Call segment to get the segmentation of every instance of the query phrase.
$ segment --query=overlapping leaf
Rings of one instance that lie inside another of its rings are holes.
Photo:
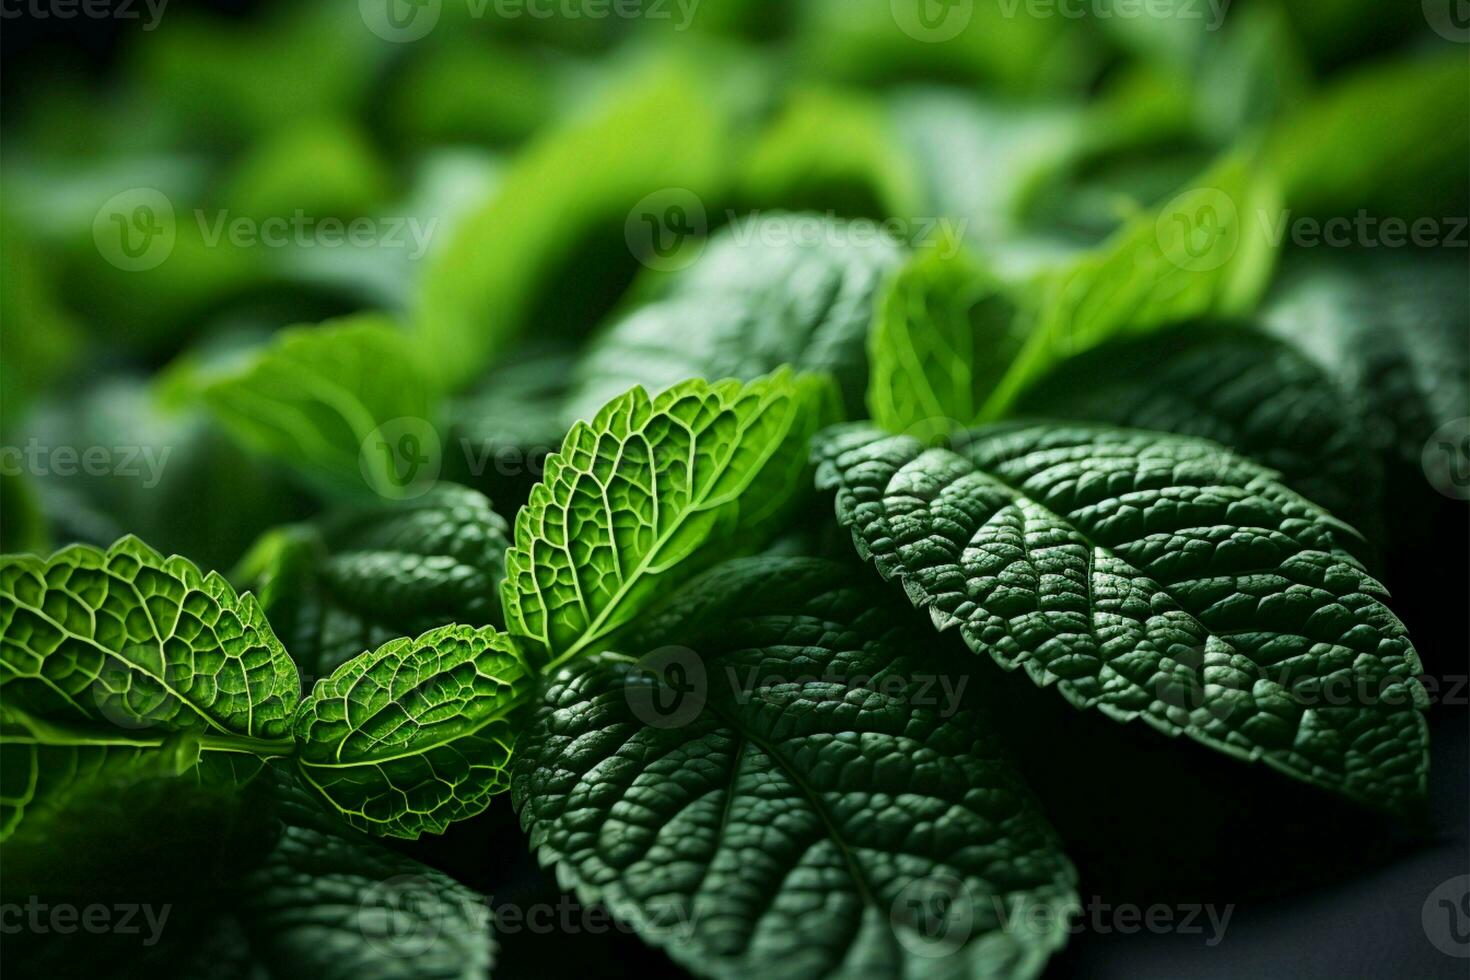
[[[401,638],[347,662],[316,685],[302,704],[295,722],[301,776],[355,828],[381,835],[416,838],[426,831],[440,833],[452,822],[480,813],[509,782],[505,772],[516,734],[509,717],[533,685],[533,677],[513,639],[492,629],[449,625],[412,639]]]
[[[498,598],[509,526],[481,493],[444,482],[418,498],[375,508],[345,511],[313,524],[282,528],[265,536],[243,563],[242,576],[257,589],[264,609],[298,665],[311,677],[324,676],[353,656],[402,636],[411,636],[445,624],[500,625]]]
[[[649,603],[673,572],[685,576],[721,557],[758,546],[771,519],[788,508],[806,463],[803,449],[823,418],[831,416],[831,387],[823,378],[782,372],[749,383],[688,381],[651,398],[639,387],[609,402],[592,421],[574,425],[559,453],[548,458],[544,478],[516,519],[514,546],[507,554],[502,596],[509,631],[535,640],[560,661],[593,647]]]
[[[857,550],[931,615],[940,630],[955,626],[970,647],[1057,689],[1078,707],[1095,707],[1118,719],[1141,718],[1158,727],[1380,806],[1406,807],[1424,793],[1427,740],[1419,661],[1402,625],[1383,604],[1383,591],[1350,553],[1355,533],[1321,509],[1283,487],[1276,474],[1203,440],[1095,426],[1030,425],[977,430],[961,450],[933,449],[863,427],[835,430],[820,441],[819,484],[837,490],[837,517],[852,531]]]
[[[721,565],[689,585],[656,621],[619,644],[624,653],[653,656],[641,666],[624,659],[598,661],[553,687],[519,747],[514,765],[513,800],[539,854],[586,902],[602,902],[697,975],[713,977],[1029,977],[1065,939],[1067,909],[1075,903],[1072,871],[1033,800],[972,700],[942,701],[935,678],[956,679],[897,610],[834,564],[810,559],[748,559]]]

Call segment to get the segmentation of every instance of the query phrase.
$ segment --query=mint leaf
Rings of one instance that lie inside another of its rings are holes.
[[[311,677],[324,676],[352,657],[398,637],[415,635],[444,624],[501,625],[497,594],[504,575],[504,553],[509,544],[509,526],[483,495],[464,487],[442,482],[421,497],[379,507],[339,511],[311,524],[284,527],[265,535],[243,561],[239,574],[257,591],[262,605],[296,663]]]
[[[391,499],[402,498],[439,471],[440,447],[432,426],[437,404],[437,387],[410,339],[382,315],[364,314],[314,326],[286,329],[244,366],[219,376],[200,377],[196,383],[204,403],[242,442],[295,468],[327,491],[361,497],[374,494]]]
[[[837,515],[862,555],[929,613],[938,629],[956,627],[969,647],[1058,690],[1077,707],[1096,708],[1121,721],[1139,718],[1170,735],[1182,734],[1243,759],[1261,759],[1287,774],[1376,805],[1401,808],[1423,796],[1427,766],[1426,694],[1418,680],[1420,663],[1402,625],[1382,603],[1383,589],[1346,550],[1354,546],[1354,532],[1281,484],[1276,474],[1206,441],[1098,426],[1024,425],[975,430],[962,450],[926,449],[917,441],[861,427],[836,430],[819,441],[819,485],[836,490]]]
[[[45,559],[24,554],[0,557],[0,683],[7,705],[41,717],[217,737],[219,746],[286,739],[300,692],[296,668],[278,642],[253,595],[240,595],[217,573],[204,574],[182,556],[164,557],[130,535],[105,551],[75,544]]]
[[[246,936],[246,958],[272,975],[360,976],[393,980],[468,980],[487,976],[495,955],[489,911],[485,898],[449,877],[344,826],[302,794],[285,787],[275,792],[279,835],[258,866],[231,887],[227,923],[235,923]]]
[[[686,381],[651,399],[641,387],[613,399],[590,421],[574,425],[560,451],[547,460],[544,478],[516,519],[514,546],[507,554],[502,599],[509,631],[538,641],[558,663],[590,649],[648,605],[666,585],[670,572],[684,576],[735,551],[758,546],[772,518],[784,511],[805,469],[804,447],[830,411],[832,391],[825,379],[783,371],[749,383]]]
[[[937,251],[918,255],[890,282],[879,303],[871,343],[872,370],[867,399],[872,418],[883,427],[928,441],[972,422],[1024,342],[1017,307],[1009,292],[961,252],[949,258]]]
[[[533,677],[513,639],[490,628],[446,626],[413,639],[401,638],[347,662],[317,684],[302,703],[294,724],[299,747],[297,759],[302,777],[353,827],[376,834],[416,839],[424,832],[440,833],[452,822],[479,814],[509,781],[504,773],[516,732],[508,717],[533,686]]]
[[[1470,146],[1470,68],[1460,50],[1425,57],[1381,62],[1349,73],[1278,125],[1268,144],[1268,165],[1280,172],[1286,204],[1297,214],[1392,215],[1407,219],[1426,214],[1442,221],[1445,215],[1465,214],[1467,191],[1459,175]]]
[[[708,977],[1033,976],[1066,938],[1066,911],[1075,903],[1073,871],[1027,789],[973,700],[929,698],[945,668],[912,629],[906,612],[859,584],[842,565],[808,559],[748,559],[719,566],[681,590],[660,617],[619,644],[624,654],[656,653],[642,665],[606,657],[554,685],[521,741],[514,764],[513,799],[540,858],[586,902],[601,902],[692,972]]]
[[[721,184],[726,164],[727,123],[710,91],[712,80],[681,59],[668,59],[644,65],[611,87],[615,96],[531,141],[505,175],[492,201],[459,222],[446,246],[436,251],[424,274],[415,327],[453,388],[471,380],[499,354],[521,338],[530,323],[549,320],[564,331],[605,310],[577,308],[560,317],[539,317],[538,308],[550,296],[585,305],[614,300],[627,279],[608,285],[587,279],[594,270],[611,269],[630,277],[636,263],[624,240],[624,224],[642,197],[672,188],[688,191],[697,200]],[[579,253],[600,246],[604,251],[578,263]],[[567,290],[564,276],[576,278],[577,290]]]
[[[1018,415],[1097,422],[1203,438],[1217,442],[1278,472],[1289,487],[1365,532],[1379,527],[1381,516],[1383,470],[1369,449],[1369,428],[1355,400],[1342,391],[1314,362],[1283,342],[1245,327],[1191,324],[1150,337],[1117,341],[1063,363],[1028,391],[1015,408]]]
[[[980,409],[975,421],[992,421],[1005,415],[1023,389],[1060,361],[1118,336],[1146,333],[1170,324],[1207,316],[1232,316],[1252,311],[1265,289],[1275,265],[1274,246],[1258,215],[1278,210],[1274,184],[1250,158],[1232,157],[1221,162],[1163,205],[1130,221],[1099,249],[1044,275],[1039,283],[1035,300],[1036,320],[1023,347]]]
[[[690,377],[753,379],[785,365],[830,374],[837,379],[850,409],[858,407],[868,372],[866,346],[875,298],[884,277],[902,260],[899,244],[876,229],[810,214],[769,214],[740,219],[713,237],[695,265],[657,285],[657,298],[616,321],[588,348],[575,373],[577,384],[567,407],[571,418],[588,418],[612,398],[636,384],[657,391]]]
[[[1367,444],[1391,465],[1420,475],[1425,444],[1440,426],[1470,415],[1470,285],[1462,259],[1425,251],[1398,256],[1371,256],[1354,253],[1330,259],[1301,259],[1288,265],[1260,314],[1265,329],[1315,362],[1346,391],[1363,412],[1368,423]]]

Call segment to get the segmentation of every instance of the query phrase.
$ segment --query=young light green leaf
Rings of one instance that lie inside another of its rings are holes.
[[[479,814],[509,782],[505,772],[516,734],[509,717],[534,686],[534,678],[512,638],[487,627],[445,626],[412,639],[400,638],[347,662],[317,684],[302,702],[295,721],[299,770],[305,781],[354,827],[375,834],[415,839],[425,832],[440,833],[452,822]]]
[[[507,554],[502,599],[509,631],[537,641],[558,663],[590,650],[652,601],[676,570],[681,578],[728,554],[759,547],[771,520],[786,510],[806,469],[805,448],[823,419],[834,415],[834,390],[826,378],[783,371],[753,382],[691,380],[651,398],[638,387],[610,401],[591,422],[574,425],[559,453],[547,459],[545,475],[516,519],[514,546]]]
[[[220,376],[204,376],[197,381],[203,402],[246,444],[292,466],[329,491],[364,497],[374,494],[391,500],[409,496],[438,471],[441,447],[433,427],[439,392],[411,339],[380,314],[361,314],[310,327],[294,327],[283,332],[244,367]]]
[[[752,558],[723,564],[686,586],[658,618],[621,642],[619,650],[645,660],[606,657],[554,685],[521,741],[514,764],[513,801],[540,857],[585,903],[600,902],[696,975],[711,977],[1033,977],[1066,939],[1066,915],[1076,902],[1073,871],[1030,793],[964,682],[914,631],[909,614],[835,564],[818,560]]]
[[[570,418],[590,418],[602,405],[636,384],[657,391],[691,377],[753,379],[785,365],[834,375],[850,409],[857,409],[868,373],[866,344],[876,296],[886,275],[902,261],[901,247],[875,224],[863,225],[813,214],[751,215],[713,236],[694,265],[659,284],[655,301],[639,307],[611,325],[587,350],[575,371],[576,385],[567,405]]]
[[[1355,544],[1352,530],[1283,486],[1275,473],[1202,440],[1095,425],[1000,426],[968,433],[963,450],[926,449],[918,441],[862,427],[837,429],[819,440],[819,485],[835,489],[838,519],[851,530],[858,551],[944,629],[956,626],[969,647],[1009,668],[1023,666],[1035,683],[1055,686],[1071,703],[1123,720],[1138,718],[1171,735],[1182,734],[1243,759],[1262,759],[1282,772],[1381,807],[1402,808],[1423,797],[1427,766],[1426,694],[1418,679],[1420,661],[1402,625],[1382,603],[1383,589],[1346,550]]]
[[[1245,157],[1224,160],[1162,206],[1131,221],[1098,251],[1067,263],[1042,279],[1035,304],[1037,319],[1023,347],[983,404],[975,421],[992,421],[1005,415],[1023,390],[1057,362],[1119,336],[1146,333],[1170,324],[1208,316],[1230,316],[1251,312],[1264,292],[1275,263],[1275,248],[1259,216],[1280,210],[1271,176]]]
[[[499,586],[504,576],[504,553],[509,545],[508,525],[483,495],[464,487],[442,482],[421,497],[377,507],[343,510],[308,525],[292,525],[266,534],[242,562],[238,577],[251,584],[295,662],[310,676],[324,676],[352,657],[401,636],[413,636],[443,624],[500,625]]]
[[[677,187],[681,201],[699,201],[722,182],[727,160],[727,123],[710,92],[711,80],[685,59],[643,65],[632,77],[611,87],[615,97],[531,142],[505,176],[493,200],[459,224],[447,246],[436,251],[424,277],[416,328],[455,388],[473,379],[498,354],[518,340],[549,293],[571,302],[614,297],[623,284],[588,284],[587,275],[606,268],[628,276],[637,266],[625,240],[625,222],[639,220],[632,212],[644,196]],[[566,268],[589,243],[608,250],[595,259]],[[566,319],[575,324],[603,311],[578,310]],[[560,275],[577,275],[577,290],[565,290]],[[687,233],[683,223],[668,230],[677,236]]]
[[[0,556],[0,686],[8,704],[41,718],[95,723],[104,727],[145,728],[157,733],[194,732],[224,747],[269,748],[268,742],[289,745],[289,724],[299,698],[298,674],[251,594],[239,595],[218,573],[205,574],[183,557],[165,558],[134,537],[125,537],[105,551],[75,544],[45,559],[26,555]]]
[[[871,373],[867,403],[873,419],[885,428],[928,441],[974,422],[982,405],[1024,343],[1017,307],[1009,292],[962,253],[926,252],[915,257],[890,283],[881,297],[870,342]]]

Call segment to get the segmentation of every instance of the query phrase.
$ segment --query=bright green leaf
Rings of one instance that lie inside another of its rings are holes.
[[[300,774],[350,825],[375,834],[415,839],[425,832],[440,833],[452,822],[482,813],[493,796],[508,787],[507,767],[516,733],[509,717],[534,686],[534,679],[513,639],[488,627],[445,626],[412,639],[401,637],[341,665],[303,700],[295,722]]]
[[[674,574],[680,578],[730,553],[757,548],[771,519],[785,510],[805,470],[805,446],[831,410],[832,388],[824,378],[783,372],[750,383],[687,381],[651,399],[641,387],[613,399],[590,421],[574,425],[559,453],[547,459],[545,475],[516,519],[514,546],[507,554],[502,599],[509,631],[535,640],[558,662],[590,649],[648,605]]]

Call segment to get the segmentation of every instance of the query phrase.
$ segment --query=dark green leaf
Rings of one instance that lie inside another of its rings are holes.
[[[656,621],[619,645],[628,653],[654,652],[643,664],[608,657],[554,686],[516,752],[513,799],[540,855],[587,902],[602,902],[695,974],[712,977],[1031,977],[1065,940],[1067,912],[1074,903],[1073,873],[1028,791],[972,700],[940,695],[956,679],[915,635],[906,613],[854,581],[848,568],[816,560],[747,559],[722,565],[689,585]]]
[[[858,551],[932,616],[937,629],[957,627],[968,646],[1057,689],[1074,704],[1123,720],[1140,718],[1170,735],[1186,734],[1199,742],[1379,806],[1404,807],[1423,796],[1428,765],[1419,659],[1402,625],[1382,603],[1383,589],[1346,550],[1355,544],[1352,530],[1283,486],[1274,473],[1203,440],[1095,425],[1000,426],[968,433],[963,449],[926,449],[918,441],[865,428],[837,429],[819,443],[819,485],[837,490],[837,516],[852,532]]]

